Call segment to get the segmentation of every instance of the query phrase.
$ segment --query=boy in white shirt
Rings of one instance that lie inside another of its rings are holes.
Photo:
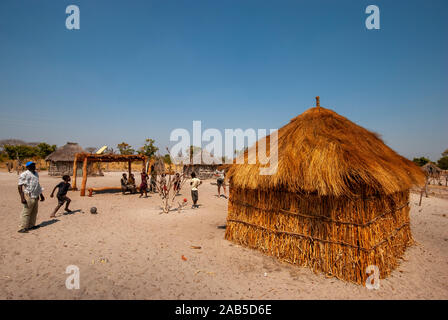
[[[203,183],[202,182],[200,179],[196,178],[196,176],[195,172],[192,172],[191,175],[192,179],[190,183],[191,187],[191,194],[193,202],[192,209],[200,207],[197,205],[198,197],[198,186]]]

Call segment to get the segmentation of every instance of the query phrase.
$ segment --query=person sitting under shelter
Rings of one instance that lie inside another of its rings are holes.
[[[125,194],[126,191],[130,191],[132,193],[126,173],[123,173],[122,176],[121,180],[121,184],[122,194]]]
[[[127,185],[129,190],[130,190],[131,194],[135,194],[137,189],[136,188],[136,184],[134,175],[131,173],[130,173]]]

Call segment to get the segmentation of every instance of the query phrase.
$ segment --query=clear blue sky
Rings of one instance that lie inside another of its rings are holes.
[[[204,128],[278,128],[313,105],[315,96],[320,94],[322,106],[330,108],[360,125],[380,133],[387,144],[406,157],[426,156],[436,161],[443,150],[448,149],[448,17],[448,1],[371,1],[353,0],[340,1],[186,0],[182,1],[42,0],[37,1],[1,0],[0,8],[0,139],[13,138],[63,145],[66,141],[77,141],[84,147],[108,145],[114,147],[123,140],[135,147],[141,146],[147,137],[154,138],[161,149],[169,145],[169,133],[176,128],[192,129],[192,120],[202,120]],[[379,5],[381,15],[381,30],[366,30],[364,9],[370,4]],[[66,8],[71,3],[80,7],[81,30],[70,31],[65,28]]]

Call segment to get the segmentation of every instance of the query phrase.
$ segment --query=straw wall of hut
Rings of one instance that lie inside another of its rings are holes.
[[[254,164],[247,164],[251,157],[250,151],[245,152],[246,163],[230,165],[227,173],[230,183],[230,192],[226,233],[226,239],[301,266],[308,266],[316,272],[321,272],[347,281],[364,284],[368,276],[365,269],[371,264],[379,268],[381,278],[386,277],[399,264],[399,259],[412,242],[409,213],[409,189],[413,184],[424,184],[424,176],[418,167],[386,146],[378,136],[330,110],[317,106],[292,119],[290,123],[278,130],[278,149],[278,163],[277,170],[271,175],[260,175],[259,170],[262,166],[257,158]],[[270,135],[264,141],[269,147]]]

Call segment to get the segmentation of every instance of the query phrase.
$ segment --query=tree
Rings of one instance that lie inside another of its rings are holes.
[[[44,142],[37,144],[37,154],[41,159],[45,159],[49,154],[53,153],[56,149],[57,148],[56,145],[50,145]]]
[[[128,144],[124,142],[121,143],[117,145],[117,147],[119,150],[120,154],[125,155],[131,155],[135,153],[135,150]]]
[[[90,153],[94,153],[95,152],[97,148],[95,147],[89,147],[85,149],[86,151]]]
[[[158,147],[154,146],[155,140],[149,138],[145,140],[146,144],[145,142],[144,146],[139,149],[138,154],[147,156],[148,158],[152,158],[156,153],[159,149]]]
[[[430,160],[424,157],[419,157],[421,158],[415,158],[414,157],[413,162],[419,166],[422,166],[429,162],[430,162]]]
[[[198,155],[196,154],[201,154],[201,153],[202,151],[201,147],[190,145],[189,150],[190,161],[193,161],[194,156]],[[202,155],[201,155],[201,159],[202,159]]]
[[[444,170],[448,170],[448,156],[444,156],[438,160],[437,163],[437,164],[439,168]]]
[[[444,157],[448,156],[448,149],[446,149],[442,154],[443,158]]]
[[[169,165],[173,164],[172,163],[171,157],[170,154],[165,154],[163,157],[164,164],[165,163]]]
[[[13,160],[18,158],[17,157],[21,160],[34,157],[38,155],[38,149],[39,148],[25,145],[18,145],[14,146],[10,145],[4,145],[4,150],[7,154],[9,158],[9,159]]]

